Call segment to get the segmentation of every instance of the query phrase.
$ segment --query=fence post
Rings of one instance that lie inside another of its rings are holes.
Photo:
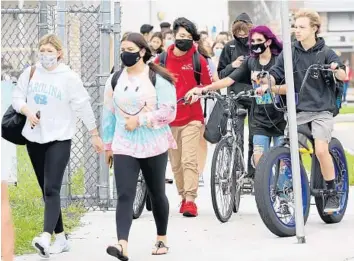
[[[39,14],[39,36],[40,38],[48,33],[48,21],[47,16],[48,12],[47,8],[47,4],[45,0],[40,0],[39,3],[39,9],[40,7]]]
[[[62,42],[63,46],[63,49],[64,53],[65,53],[67,49],[66,24],[66,1],[64,0],[57,0],[57,4],[58,20],[53,22],[57,22],[57,32],[58,36]],[[62,207],[67,207],[69,203],[69,174],[70,160],[64,172],[64,173],[61,190],[61,203]],[[64,55],[65,58],[65,54]]]
[[[119,1],[115,1],[114,4],[114,24],[113,28],[114,38],[114,67],[117,72],[119,70],[121,66],[120,51],[121,29],[121,6]],[[116,203],[117,197],[115,181],[115,176],[113,176],[113,204],[115,204],[111,207],[116,207]]]
[[[102,121],[103,104],[105,84],[110,74],[110,44],[111,22],[111,2],[108,0],[102,0],[100,7],[100,56],[99,81],[99,93],[100,115],[99,119]],[[108,166],[105,162],[105,156],[103,153],[99,155],[99,198],[101,206],[107,210],[109,202],[110,182],[109,170]],[[99,124],[100,128],[99,129],[101,136],[103,133],[103,127],[101,121]]]

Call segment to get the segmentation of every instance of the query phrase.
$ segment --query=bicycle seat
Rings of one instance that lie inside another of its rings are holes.
[[[305,123],[307,124],[298,125],[298,133],[303,134],[307,138],[312,141],[313,141],[313,138],[311,128],[311,123]]]

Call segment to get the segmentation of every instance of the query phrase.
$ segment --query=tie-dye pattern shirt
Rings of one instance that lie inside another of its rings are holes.
[[[131,156],[137,158],[143,158],[152,157],[163,153],[172,148],[176,148],[176,143],[172,135],[169,125],[175,118],[176,114],[176,91],[174,86],[156,73],[156,86],[153,85],[149,77],[149,68],[147,65],[144,72],[137,76],[128,76],[125,68],[119,78],[116,86],[113,91],[111,84],[112,75],[108,78],[105,88],[103,114],[103,140],[106,150],[112,150],[114,154],[119,154]],[[139,126],[132,131],[126,130],[125,125],[125,117],[130,117],[133,116],[138,116],[139,120]]]

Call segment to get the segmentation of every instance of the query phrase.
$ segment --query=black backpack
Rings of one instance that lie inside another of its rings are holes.
[[[112,78],[111,81],[111,85],[114,92],[114,90],[117,84],[119,78],[122,73],[124,68],[122,68],[118,71],[114,72],[114,68],[114,66],[111,71],[111,73],[115,72],[114,73]],[[156,85],[156,73],[150,69],[149,72],[149,77],[151,81],[154,86]]]
[[[195,51],[193,55],[193,64],[194,76],[198,86],[199,84],[200,86],[201,80],[200,82],[201,70],[200,56],[199,52]],[[163,67],[166,67],[167,53],[168,52],[163,52],[158,56],[159,58],[159,65]]]
[[[336,99],[336,106],[334,110],[332,112],[334,117],[338,115],[342,106],[342,97],[344,89],[343,82],[336,79],[335,78],[332,72],[328,72],[328,71],[324,72],[322,71],[321,73],[325,81],[328,88],[333,89],[333,86],[335,86],[334,94]],[[328,53],[331,49],[327,46],[324,46],[322,50],[319,52],[323,51],[325,59],[324,59],[323,63],[328,63],[326,60]],[[295,64],[294,58],[295,51],[295,47],[293,45],[292,47],[292,51],[293,61]],[[295,69],[295,65],[294,63],[293,66]],[[322,61],[318,61],[319,64]]]

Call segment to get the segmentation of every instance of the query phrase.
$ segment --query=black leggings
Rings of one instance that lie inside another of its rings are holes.
[[[140,159],[124,155],[114,155],[114,171],[115,175],[118,198],[116,213],[117,236],[119,240],[128,240],[130,228],[132,223],[133,213],[133,203],[135,198],[138,176],[141,168],[147,187],[152,204],[152,209],[157,230],[157,235],[162,236],[166,236],[168,222],[169,208],[169,204],[165,192],[165,176],[168,154],[166,152],[154,157]]]
[[[67,140],[65,141],[58,141],[42,144],[30,142],[27,143],[27,150],[35,172],[39,184],[42,191],[45,204],[44,215],[44,232],[52,234],[53,230],[57,234],[62,233],[64,230],[61,211],[60,198],[60,193],[64,172],[70,157],[71,140]]]

